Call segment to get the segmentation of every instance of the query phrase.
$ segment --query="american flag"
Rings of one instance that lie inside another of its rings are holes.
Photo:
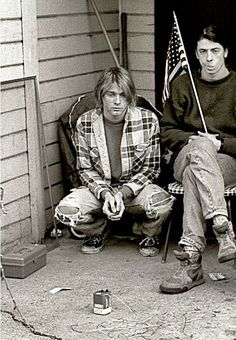
[[[164,86],[163,90],[162,99],[163,104],[165,103],[166,99],[168,99],[170,95],[170,84],[172,80],[181,74],[185,72],[186,68],[188,65],[187,57],[184,48],[183,43],[182,45],[180,34],[178,30],[175,20],[172,29],[171,36],[168,47],[167,54],[165,69]]]

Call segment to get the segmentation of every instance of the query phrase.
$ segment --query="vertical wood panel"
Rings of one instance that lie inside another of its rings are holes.
[[[28,155],[30,179],[30,193],[31,199],[30,203],[32,224],[32,242],[41,242],[44,236],[45,228],[45,219],[44,196],[43,183],[42,164],[42,160],[40,140],[40,136],[38,126],[37,107],[35,99],[35,94],[34,81],[26,81],[25,88],[26,108],[27,126],[28,148]],[[38,66],[37,43],[37,32],[36,9],[36,0],[22,1],[23,42],[24,64],[24,71],[26,76],[35,75],[38,80]]]

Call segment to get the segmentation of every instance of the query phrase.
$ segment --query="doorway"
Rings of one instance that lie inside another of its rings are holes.
[[[235,23],[236,19],[236,0],[199,0],[195,1],[183,0],[155,0],[155,69],[156,107],[162,111],[162,92],[163,88],[165,64],[166,54],[173,24],[173,10],[175,11],[178,21],[183,40],[191,69],[197,68],[197,61],[195,57],[195,51],[196,33],[198,32],[199,28],[209,23],[216,23],[223,27],[229,38],[229,55],[227,61],[231,68],[236,70],[236,27]]]

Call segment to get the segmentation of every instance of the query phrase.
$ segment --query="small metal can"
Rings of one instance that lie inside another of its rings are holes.
[[[93,294],[93,312],[96,314],[105,315],[111,313],[111,292],[107,289],[105,290],[101,290],[94,293]]]

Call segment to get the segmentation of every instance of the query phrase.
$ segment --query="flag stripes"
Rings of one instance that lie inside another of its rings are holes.
[[[170,84],[172,80],[181,74],[185,72],[185,70],[188,66],[187,56],[186,55],[183,44],[182,44],[180,35],[177,28],[177,27],[175,20],[172,29],[171,36],[168,47],[165,68],[164,84],[162,98],[163,105],[167,98],[168,99],[170,95]]]

